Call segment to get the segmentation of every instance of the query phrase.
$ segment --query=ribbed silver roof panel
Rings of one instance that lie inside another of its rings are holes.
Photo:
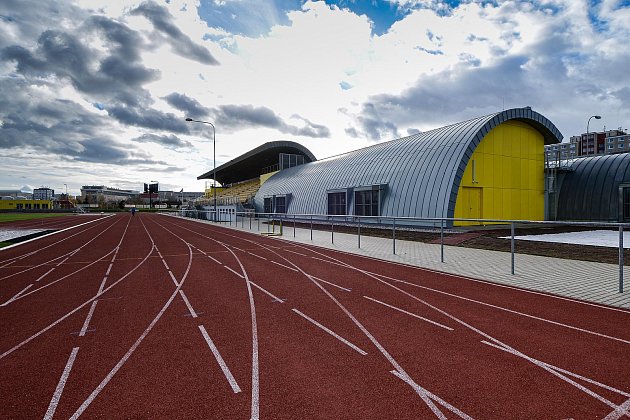
[[[630,154],[626,153],[620,154],[603,155],[575,159],[571,166],[571,171],[565,174],[560,190],[558,202],[557,216],[559,220],[612,221],[622,221],[622,210],[619,206],[619,184],[630,184]]]
[[[363,187],[381,184],[387,184],[381,203],[381,216],[431,217],[453,217],[458,189],[466,166],[475,149],[486,134],[497,125],[512,119],[527,122],[543,134],[546,145],[562,141],[562,135],[550,121],[536,112],[519,107],[395,140],[376,144],[368,147],[285,170],[274,175],[262,185],[255,198],[256,209],[262,211],[264,198],[275,195],[292,194],[292,200],[288,209],[289,214],[325,214],[327,210],[327,191]]]

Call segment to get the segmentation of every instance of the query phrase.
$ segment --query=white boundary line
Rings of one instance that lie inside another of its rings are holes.
[[[79,333],[79,336],[83,336],[86,334],[87,330],[88,327],[94,312],[96,306],[98,302],[98,300],[94,300],[91,306],[87,316],[81,329]]]
[[[196,318],[199,316],[197,314],[190,303],[188,299],[184,293],[180,288],[179,292],[190,313],[192,317],[192,318]]]
[[[198,327],[205,340],[208,345],[221,369],[232,389],[234,393],[240,393],[241,389],[235,379],[219,352],[217,348],[209,336],[204,326],[200,324]]]
[[[225,265],[224,267],[242,279],[244,279],[243,275],[242,275],[231,268],[229,266]]]
[[[367,355],[367,353],[358,347],[328,328],[304,314],[293,307],[292,311],[303,317],[305,319],[321,329],[335,338],[363,356]]]
[[[426,318],[396,307],[378,300],[367,296],[362,296],[367,299],[385,306],[395,310],[411,316],[429,323],[444,329],[451,331],[453,331],[453,328],[444,325]]]
[[[287,266],[278,262],[271,260],[273,261],[269,261],[272,263],[285,268],[291,270],[295,272],[298,272],[298,270],[294,268]]]
[[[56,388],[52,398],[50,402],[46,413],[44,416],[44,420],[51,420],[53,417],[57,407],[66,383],[75,360],[79,349],[79,347],[75,347],[72,351],[66,364],[59,382]]]
[[[330,285],[345,291],[347,292],[351,292],[353,290],[351,289],[340,286],[336,284],[322,279],[314,276],[311,276],[315,279],[320,282],[326,283]]]
[[[279,298],[274,295],[257,284],[250,280],[250,282],[253,286],[257,288],[261,291],[269,296],[276,301],[280,303],[284,303],[284,300],[283,300]]]
[[[21,242],[4,247],[0,248],[0,252],[15,247],[37,240],[66,231],[72,229],[91,223],[108,218],[114,216],[113,212],[111,215],[103,216],[105,217],[100,217],[94,220],[77,225],[73,226],[57,231]]]
[[[442,294],[459,299],[471,302],[521,316],[552,324],[558,326],[597,336],[603,338],[621,342],[625,344],[630,344],[630,340],[628,340],[604,334],[558,322],[506,308],[480,301],[446,292],[409,282],[392,278],[384,275],[374,274],[375,275],[383,278],[415,287],[420,288]]]

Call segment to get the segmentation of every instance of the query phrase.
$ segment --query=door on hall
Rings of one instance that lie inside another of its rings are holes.
[[[463,187],[464,199],[464,217],[471,219],[482,219],[482,188],[472,187]],[[479,222],[470,222],[470,224],[482,224]]]

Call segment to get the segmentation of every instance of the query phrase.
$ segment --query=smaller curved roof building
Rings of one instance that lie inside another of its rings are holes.
[[[630,220],[630,154],[626,153],[603,155],[575,159],[561,180],[557,208],[557,219],[564,220],[621,222]]]
[[[230,184],[255,178],[261,175],[261,168],[272,167],[279,164],[279,155],[283,154],[288,155],[303,156],[303,163],[313,162],[317,159],[307,148],[298,143],[291,141],[272,141],[264,144],[216,168],[216,180],[222,185]],[[215,170],[204,173],[196,178],[198,179],[213,179]]]
[[[335,156],[278,172],[266,181],[255,196],[255,206],[258,211],[298,214],[315,214],[427,218],[516,219],[543,220],[544,213],[544,145],[560,142],[563,136],[551,121],[527,107],[503,111]]]

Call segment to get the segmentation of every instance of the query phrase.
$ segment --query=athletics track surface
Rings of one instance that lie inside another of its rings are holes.
[[[428,419],[433,418],[538,419],[628,418],[630,410],[630,312],[313,247],[304,246],[178,218],[149,214],[110,216],[0,252],[0,418],[293,418]]]

